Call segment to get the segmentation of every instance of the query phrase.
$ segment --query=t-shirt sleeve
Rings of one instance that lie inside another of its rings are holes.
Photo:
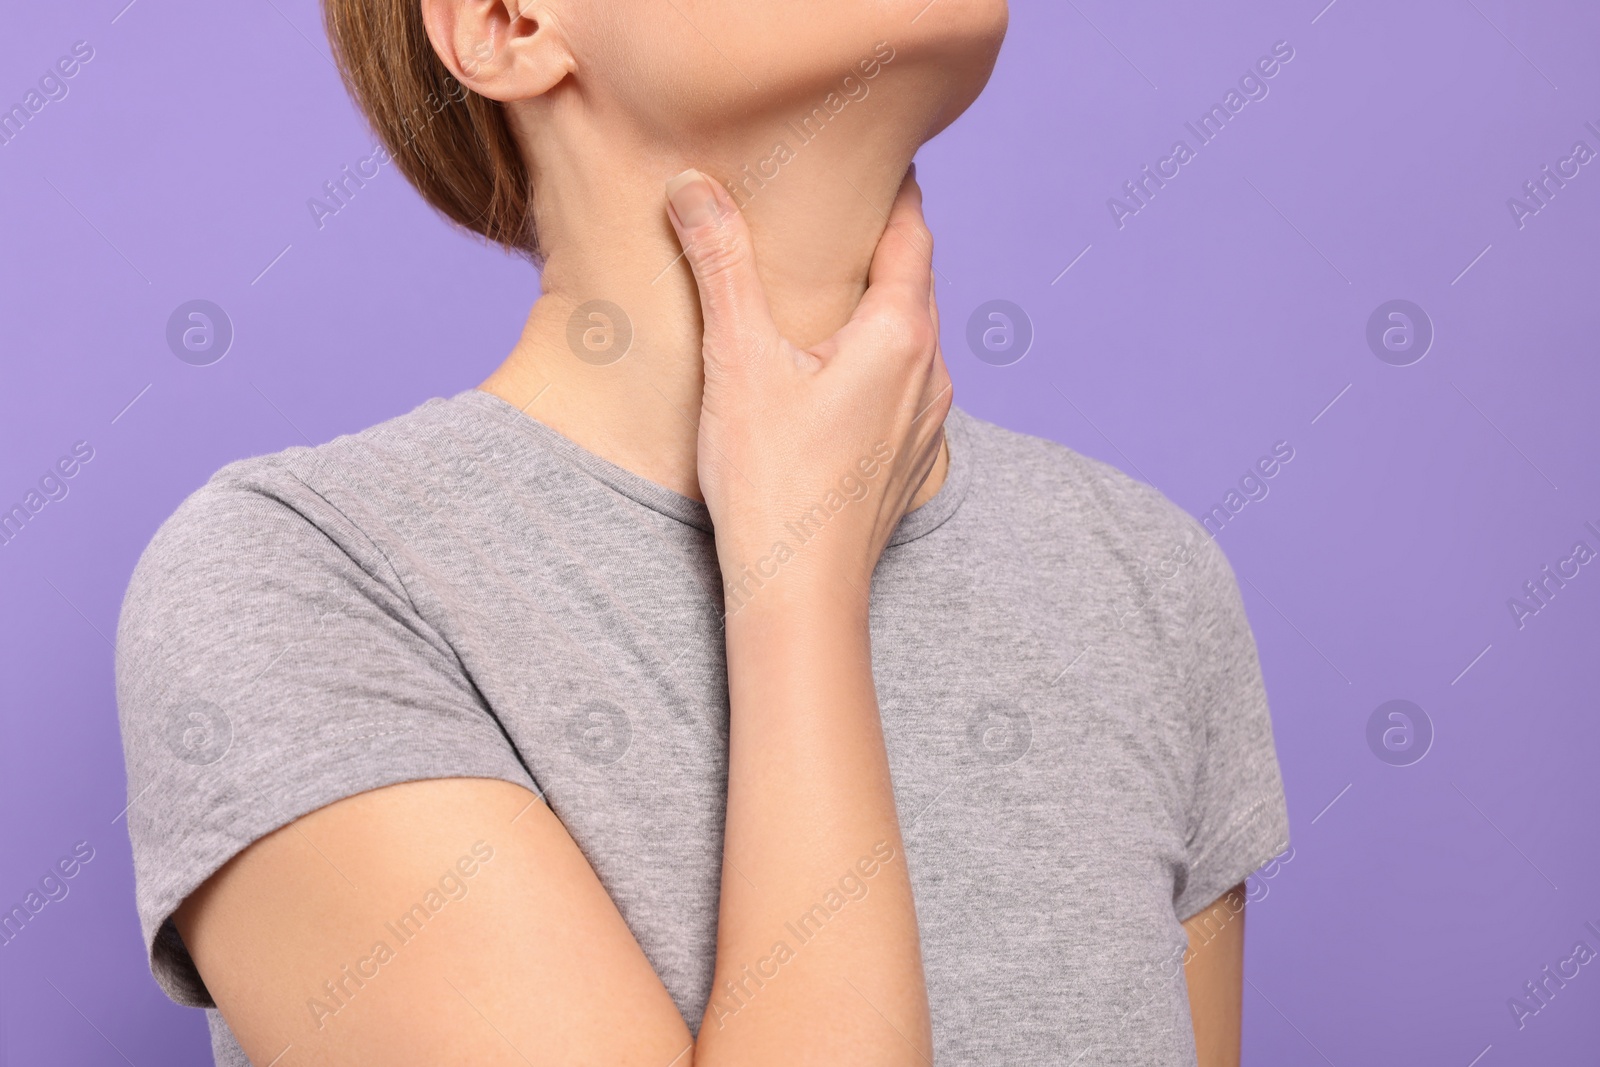
[[[190,497],[160,529],[138,563],[124,600],[117,641],[117,694],[128,779],[127,823],[135,870],[137,908],[154,975],[168,995],[183,1005],[214,1006],[170,918],[180,903],[233,856],[266,834],[334,801],[382,786],[420,779],[452,777],[496,778],[535,788],[529,774],[444,638],[421,617],[392,562],[334,508],[291,475],[229,480],[224,472]]]
[[[1258,655],[1232,568],[1219,547],[1196,525],[1190,567],[1192,573],[1184,627],[1185,697],[1197,744],[1187,841],[1188,871],[1174,902],[1179,920],[1191,918],[1288,846],[1287,809]]]

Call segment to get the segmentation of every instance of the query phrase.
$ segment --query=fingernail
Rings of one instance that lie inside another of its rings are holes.
[[[666,194],[675,211],[682,226],[691,229],[704,225],[717,217],[718,213],[712,190],[706,177],[696,170],[688,169],[667,182]]]

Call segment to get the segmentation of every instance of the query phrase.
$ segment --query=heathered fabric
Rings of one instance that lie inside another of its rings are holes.
[[[118,639],[118,695],[127,763],[137,904],[156,979],[176,1002],[209,1007],[217,1064],[246,1065],[169,919],[187,895],[250,842],[312,810],[365,790],[409,780],[464,776],[500,778],[539,790],[580,846],[693,1029],[711,993],[727,763],[723,590],[706,508],[598,458],[492,395],[472,390],[324,445],[231,463],[183,503],[143,554],[126,596]],[[903,519],[873,578],[871,620],[874,672],[918,913],[938,1064],[1192,1065],[1181,924],[1287,846],[1287,815],[1257,655],[1229,564],[1199,525],[1151,488],[1056,444],[1010,432],[955,410],[947,420],[951,473],[937,497]]]

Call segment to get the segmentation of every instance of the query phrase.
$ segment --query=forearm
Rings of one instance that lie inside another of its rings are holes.
[[[701,1066],[818,1063],[900,1067],[931,1059],[931,1030],[913,905],[873,682],[866,591],[880,554],[938,456],[950,385],[939,353],[932,287],[931,246],[914,181],[902,184],[868,274],[868,287],[847,324],[821,344],[801,350],[782,336],[767,305],[745,219],[725,188],[694,170],[668,183],[669,213],[700,291],[705,369],[696,473],[715,527],[718,556],[732,593],[748,589],[747,562],[777,556],[781,576],[756,565],[753,594],[729,597],[726,636],[730,708],[729,776],[715,979],[696,1049]],[[821,512],[826,525],[800,536],[792,519]]]
[[[1237,1067],[1240,1061],[1243,992],[1244,940],[1246,889],[1243,882],[1228,891],[1203,912],[1184,923],[1190,944],[1183,958],[1199,1067]]]
[[[930,1028],[913,905],[873,683],[865,600],[834,578],[834,590],[799,589],[801,582],[770,586],[728,620],[727,643],[731,710],[729,784],[716,979],[700,1034],[696,1060],[701,1064],[835,1062],[884,1065],[921,1062],[931,1054]]]

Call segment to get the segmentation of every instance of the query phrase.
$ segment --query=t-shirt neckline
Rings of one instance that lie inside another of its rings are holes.
[[[517,440],[554,455],[621,495],[660,514],[710,535],[714,528],[706,505],[643,477],[592,452],[493,393],[475,388],[457,393],[449,402],[481,415],[507,431]],[[888,544],[893,547],[927,535],[952,516],[965,498],[972,476],[970,416],[953,406],[944,424],[950,455],[945,481],[935,496],[902,518]]]

